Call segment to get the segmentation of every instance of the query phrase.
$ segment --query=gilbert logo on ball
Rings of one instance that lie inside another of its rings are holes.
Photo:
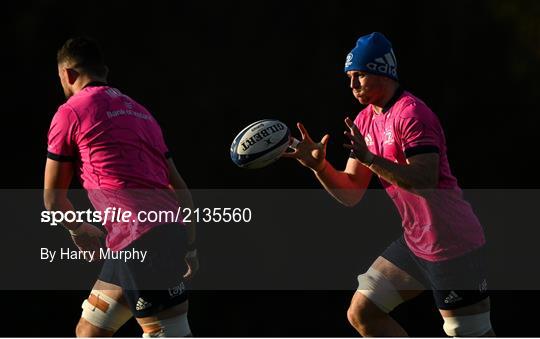
[[[253,123],[244,128],[235,138],[231,146],[230,153],[232,161],[238,166],[244,168],[252,169],[264,167],[280,158],[289,146],[290,142],[290,132],[287,126],[283,123],[277,120],[269,119],[265,119]]]

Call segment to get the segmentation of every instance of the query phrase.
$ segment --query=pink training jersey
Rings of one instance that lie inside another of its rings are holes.
[[[381,114],[376,114],[371,104],[361,111],[355,119],[355,124],[364,137],[370,152],[400,164],[406,164],[406,158],[419,154],[436,152],[440,155],[439,170],[439,182],[436,190],[427,190],[420,195],[409,192],[380,178],[382,184],[396,206],[401,216],[405,239],[408,246],[416,256],[429,261],[439,261],[454,258],[481,246],[485,243],[483,230],[471,207],[462,197],[462,192],[450,170],[446,152],[446,142],[442,128],[436,115],[419,99],[408,92],[399,90]]]
[[[119,211],[131,211],[133,216],[130,221],[109,220],[104,225],[108,232],[106,242],[107,246],[115,251],[122,249],[154,227],[165,222],[140,222],[137,217],[138,211],[172,211],[176,212],[178,205],[173,192],[169,187],[169,176],[166,156],[168,151],[160,127],[151,114],[142,106],[116,89],[103,84],[96,86],[88,86],[67,100],[65,104],[61,105],[53,118],[48,135],[48,158],[59,161],[73,161],[79,178],[89,197],[96,211],[104,212],[107,208]]]

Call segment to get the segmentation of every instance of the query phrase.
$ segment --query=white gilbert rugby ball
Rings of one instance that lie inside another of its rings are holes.
[[[260,168],[266,166],[280,158],[289,146],[290,138],[290,132],[287,126],[283,123],[277,120],[269,119],[265,119],[253,123],[242,130],[235,138],[231,146],[230,153],[232,161],[239,167],[251,169]]]

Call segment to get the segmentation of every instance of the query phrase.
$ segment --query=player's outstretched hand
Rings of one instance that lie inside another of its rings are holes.
[[[309,135],[306,129],[301,123],[296,123],[303,139],[298,144],[293,152],[287,152],[282,155],[284,157],[296,158],[302,165],[311,169],[316,172],[320,171],[325,166],[326,148],[329,138],[328,134],[324,135],[320,142],[314,142]]]
[[[185,260],[188,267],[188,271],[184,274],[184,279],[189,280],[193,278],[197,272],[199,268],[199,262],[197,254],[197,249],[190,251],[186,252]]]
[[[350,140],[351,144],[344,144],[344,147],[351,150],[359,161],[363,163],[369,162],[369,159],[373,157],[368,148],[366,144],[365,140],[363,136],[351,119],[347,117],[345,120],[345,123],[350,130],[344,132],[345,136]]]
[[[94,254],[100,251],[101,245],[100,239],[105,235],[100,229],[95,226],[88,223],[82,223],[75,231],[70,230],[71,237],[74,243],[80,251],[90,251],[94,253],[93,257],[95,262],[98,256]],[[87,261],[92,261],[89,256]],[[87,258],[87,256],[84,257]]]

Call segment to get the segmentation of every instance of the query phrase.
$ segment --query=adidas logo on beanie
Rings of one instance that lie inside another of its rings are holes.
[[[378,32],[374,32],[370,34],[360,37],[357,41],[356,45],[347,56],[345,64],[345,72],[353,70],[358,71],[363,71],[374,74],[383,75],[396,80],[398,79],[397,72],[397,62],[390,41],[382,34]]]

